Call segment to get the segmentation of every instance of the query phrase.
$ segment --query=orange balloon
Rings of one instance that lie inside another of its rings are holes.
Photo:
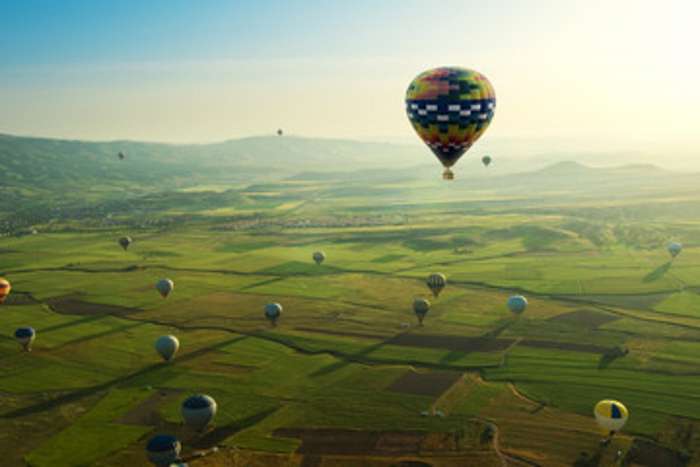
[[[9,294],[11,289],[11,285],[10,282],[5,279],[1,278],[0,279],[0,304],[4,302]]]

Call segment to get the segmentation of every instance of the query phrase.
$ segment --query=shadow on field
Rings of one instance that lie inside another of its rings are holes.
[[[188,441],[194,449],[208,449],[219,444],[226,439],[238,432],[254,425],[260,422],[279,409],[275,407],[263,411],[230,424],[218,427],[200,437],[196,437]]]
[[[54,348],[54,350],[77,344],[88,341],[105,337],[111,335],[116,334],[138,327],[145,325],[147,323],[131,324],[124,325],[117,327],[98,333],[86,335],[77,338],[66,342],[59,346]]]
[[[50,326],[46,328],[41,329],[37,330],[42,334],[71,327],[90,323],[101,320],[106,317],[102,315],[92,315],[86,317],[71,321]]]
[[[248,336],[237,336],[237,337],[223,341],[208,347],[202,348],[175,358],[170,362],[160,362],[152,364],[132,373],[119,378],[113,379],[101,384],[77,390],[49,400],[30,406],[17,409],[0,415],[4,419],[21,417],[38,413],[52,409],[67,403],[73,402],[83,398],[111,388],[115,386],[126,384],[149,373],[165,368],[177,363],[191,360],[199,357],[211,351],[220,349],[234,343],[239,342],[248,338]]]
[[[311,377],[320,377],[341,369],[353,363],[356,359],[361,360],[361,358],[384,346],[386,342],[385,341],[381,341],[363,349],[359,352],[347,355],[344,359],[322,367],[310,374]]]
[[[671,266],[673,262],[668,261],[655,269],[649,273],[643,278],[643,282],[647,283],[656,281],[662,278],[667,273]]]
[[[485,333],[480,337],[484,338],[498,338],[501,334],[515,323],[515,321],[511,319],[501,324],[492,330]]]

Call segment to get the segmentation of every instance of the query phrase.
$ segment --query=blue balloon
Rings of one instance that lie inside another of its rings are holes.
[[[507,306],[511,312],[516,314],[520,314],[526,310],[528,304],[527,300],[524,296],[520,295],[514,295],[509,298],[507,302]]]
[[[30,338],[35,336],[36,334],[35,330],[31,327],[20,327],[15,331],[14,336],[17,338]]]

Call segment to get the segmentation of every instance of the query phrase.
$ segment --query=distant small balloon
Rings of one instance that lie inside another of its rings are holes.
[[[158,338],[155,343],[155,349],[165,361],[170,361],[174,356],[177,352],[179,348],[179,340],[175,336],[169,335],[165,335]]]
[[[121,160],[124,160],[125,158],[125,154],[124,156],[123,152],[119,152],[118,154],[118,158]]]
[[[174,436],[159,434],[150,439],[146,447],[147,456],[150,462],[157,466],[168,466],[179,461],[179,457],[181,450],[181,443]]]
[[[269,320],[272,325],[275,326],[277,322],[280,317],[283,310],[282,306],[278,303],[271,303],[264,306],[264,313],[265,317]]]
[[[9,281],[3,278],[0,278],[0,304],[1,304],[6,300],[10,293],[11,289],[11,285]]]
[[[325,261],[326,257],[326,256],[324,252],[320,251],[317,251],[313,253],[312,257],[316,264],[319,265]]]
[[[486,155],[482,158],[482,162],[484,166],[488,167],[492,161],[492,159],[490,156]]]
[[[165,278],[167,279],[161,279],[157,282],[155,287],[160,294],[163,298],[167,298],[174,288],[174,283],[172,280]]]
[[[435,273],[428,276],[426,283],[429,288],[435,297],[437,298],[446,285],[446,278],[444,274],[439,273]]]
[[[35,339],[36,334],[35,330],[31,327],[20,327],[15,331],[14,335],[16,340],[22,347],[25,352],[30,352],[32,344]]]
[[[427,300],[422,298],[418,298],[414,300],[413,307],[414,312],[418,320],[421,326],[425,317],[429,311],[431,306],[430,302]]]
[[[671,256],[674,258],[682,251],[682,244],[675,242],[671,242],[667,247],[667,249]]]
[[[132,241],[131,237],[127,236],[123,237],[121,237],[118,241],[119,245],[126,251],[132,242]]]
[[[217,411],[217,405],[214,399],[208,395],[199,394],[188,397],[181,406],[181,412],[186,425],[197,431],[202,431],[213,419]]]
[[[513,313],[518,315],[522,313],[526,310],[528,304],[527,300],[524,296],[520,295],[514,295],[509,298],[507,302],[507,306],[509,310]]]
[[[621,402],[614,400],[602,400],[595,405],[594,410],[594,415],[599,426],[604,430],[612,434],[621,430],[627,421],[629,416],[629,411]]]
[[[283,131],[281,128],[277,130],[277,134],[278,136],[282,136],[283,135]]]

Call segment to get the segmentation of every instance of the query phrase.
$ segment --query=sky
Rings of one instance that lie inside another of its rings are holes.
[[[700,2],[693,0],[554,0],[432,0],[354,0],[350,1],[292,0],[190,0],[0,0],[0,133],[95,140],[124,139],[173,142],[205,142],[272,133],[279,127],[295,135],[382,141],[416,141],[402,104],[407,85],[421,70],[443,65],[458,65],[485,73],[496,90],[498,105],[493,123],[482,139],[575,142],[579,149],[671,147],[693,152],[700,148],[700,27]]]

